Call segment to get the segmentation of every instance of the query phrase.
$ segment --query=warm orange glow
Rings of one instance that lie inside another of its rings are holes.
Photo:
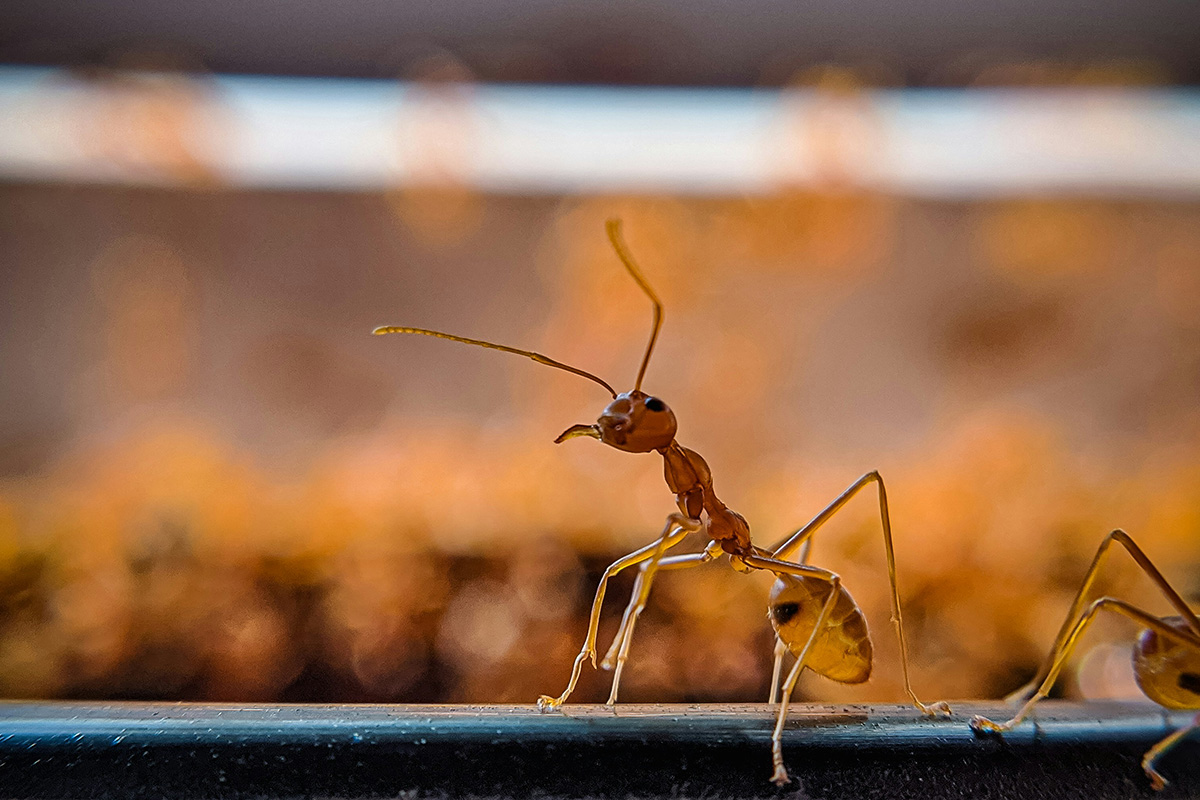
[[[588,601],[605,564],[654,538],[674,506],[657,456],[614,452],[583,436],[554,445],[558,432],[593,420],[609,398],[598,385],[503,354],[414,336],[370,337],[374,325],[425,326],[562,361],[627,391],[638,378],[652,306],[612,252],[603,221],[619,215],[629,247],[666,309],[643,389],[667,401],[679,420],[678,440],[707,458],[722,499],[748,518],[756,543],[768,545],[800,526],[864,472],[877,468],[887,480],[915,687],[923,698],[994,697],[1028,677],[1049,648],[1099,538],[1115,526],[1129,530],[1187,598],[1200,587],[1200,209],[1188,200],[1045,197],[941,202],[881,195],[859,181],[880,136],[853,74],[828,68],[796,79],[819,90],[816,115],[792,109],[780,121],[775,193],[749,198],[619,196],[560,198],[483,196],[459,173],[473,146],[472,88],[453,71],[426,76],[413,117],[397,121],[398,188],[385,194],[200,192],[216,180],[193,141],[193,112],[208,96],[165,81],[114,87],[94,146],[150,170],[179,175],[190,190],[12,186],[15,287],[4,323],[7,382],[24,390],[0,434],[0,696],[527,702],[561,687],[583,634]],[[716,565],[660,577],[634,642],[621,700],[765,700],[773,645],[765,616],[768,575],[742,576]],[[871,682],[858,688],[805,679],[796,697],[903,701],[878,517],[865,499],[850,506],[815,540],[814,561],[839,571],[872,625],[877,663]],[[1107,620],[1090,633],[1078,690],[1093,696],[1128,692],[1117,654],[1134,632]],[[1156,610],[1162,598],[1117,557],[1098,587]],[[603,653],[630,587],[624,578],[612,586],[601,634]],[[603,700],[608,676],[585,671],[575,700]],[[821,163],[792,163],[795,149]]]

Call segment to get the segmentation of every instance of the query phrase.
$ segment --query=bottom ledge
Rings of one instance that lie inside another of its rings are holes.
[[[1045,701],[1030,720],[1004,737],[974,735],[966,722],[973,713],[1003,718],[1012,710],[999,704],[957,704],[952,719],[927,719],[908,706],[793,705],[784,737],[784,758],[794,782],[780,790],[768,782],[774,709],[765,705],[624,705],[616,707],[569,705],[560,713],[541,714],[529,706],[242,705],[111,703],[0,703],[0,798],[367,798],[470,797],[507,798],[753,798],[1035,798],[1200,797],[1200,742],[1185,739],[1159,765],[1172,785],[1163,793],[1153,792],[1139,765],[1144,750],[1192,718],[1143,703],[1083,703]]]

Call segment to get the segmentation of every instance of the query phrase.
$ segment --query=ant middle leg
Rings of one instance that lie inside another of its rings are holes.
[[[769,690],[768,705],[775,705],[778,701],[784,655],[787,651],[786,645],[780,637],[776,634],[775,641],[773,667]]]
[[[784,561],[796,550],[803,547],[806,555],[811,538],[821,526],[831,518],[859,492],[871,483],[876,483],[878,490],[880,516],[883,533],[886,559],[891,591],[892,616],[899,643],[903,682],[905,690],[913,704],[926,715],[951,714],[950,707],[944,701],[926,705],[920,701],[911,686],[908,667],[908,648],[903,624],[886,490],[882,477],[877,471],[871,471],[858,479],[816,516],[771,552],[772,558]]]
[[[595,646],[598,633],[599,620],[608,582],[612,577],[624,569],[651,559],[660,559],[663,552],[675,546],[689,534],[701,528],[701,522],[687,518],[680,514],[670,514],[659,539],[613,562],[605,571],[597,587],[590,614],[588,629],[583,646],[574,661],[567,687],[559,697],[555,698],[548,695],[541,695],[537,701],[538,708],[543,711],[557,708],[563,704],[576,687],[584,661],[590,659],[595,667]]]
[[[830,591],[814,626],[804,647],[798,655],[795,663],[791,669],[784,685],[775,727],[772,734],[772,760],[774,771],[771,779],[778,787],[791,782],[782,759],[782,734],[792,694],[808,655],[820,635],[823,631],[834,607],[839,593],[839,577],[833,574],[830,580]],[[781,663],[777,658],[777,665]]]
[[[772,673],[769,690],[768,705],[775,705],[778,701],[784,656],[787,651],[787,646],[780,637],[776,634]],[[812,539],[808,538],[802,544],[800,553],[796,560],[797,564],[807,565],[811,552]],[[778,545],[773,549],[778,549]]]

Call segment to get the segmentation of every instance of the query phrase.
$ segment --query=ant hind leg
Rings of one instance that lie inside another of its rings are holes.
[[[1114,542],[1122,545],[1137,564],[1160,589],[1171,604],[1189,624],[1195,634],[1200,637],[1200,621],[1139,547],[1126,532],[1120,529],[1115,529],[1105,536],[1101,542],[1078,590],[1050,651],[1052,655],[1059,650],[1083,610],[1087,594],[1100,570],[1107,552]],[[1031,680],[1006,696],[1004,702],[1014,705],[1028,701],[1045,677],[1045,672],[1053,662],[1052,656],[1044,662],[1042,667]]]
[[[776,548],[771,554],[773,559],[786,560],[791,553],[802,547],[805,558],[812,537],[821,526],[831,518],[859,492],[871,483],[876,483],[878,490],[880,517],[883,531],[886,559],[891,591],[892,617],[898,638],[904,687],[912,703],[925,715],[950,715],[952,709],[944,702],[926,704],[920,701],[911,686],[908,667],[908,648],[903,624],[886,490],[882,477],[875,470],[860,477],[840,495],[810,521]]]

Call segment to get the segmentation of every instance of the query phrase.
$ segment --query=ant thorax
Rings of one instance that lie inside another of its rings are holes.
[[[741,555],[751,552],[750,528],[744,517],[726,506],[716,495],[713,486],[711,471],[706,461],[698,453],[673,441],[661,451],[664,459],[664,477],[671,491],[675,494],[681,511],[690,518],[700,520],[702,511],[707,513],[706,532],[708,537],[721,543],[722,550],[731,555]]]

